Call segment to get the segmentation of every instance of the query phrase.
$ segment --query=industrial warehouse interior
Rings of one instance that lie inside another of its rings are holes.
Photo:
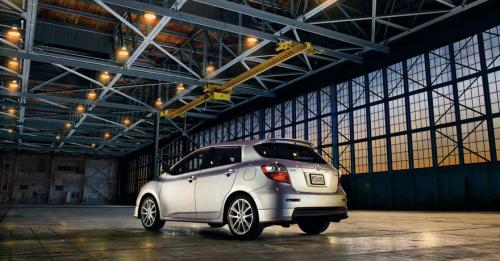
[[[279,260],[448,260],[500,260],[500,1],[490,0],[6,0],[0,2],[0,260]]]

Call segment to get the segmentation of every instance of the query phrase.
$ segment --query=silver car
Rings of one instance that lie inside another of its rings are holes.
[[[134,216],[140,218],[144,227],[148,230],[160,230],[167,221],[179,221],[207,223],[212,227],[221,227],[227,224],[233,235],[242,239],[252,239],[258,237],[266,226],[279,225],[286,227],[296,223],[306,234],[319,234],[326,230],[331,222],[338,222],[347,217],[346,195],[341,186],[339,173],[314,151],[311,143],[293,139],[269,139],[261,141],[242,141],[221,143],[198,149],[186,156],[165,173],[144,185],[137,197]]]

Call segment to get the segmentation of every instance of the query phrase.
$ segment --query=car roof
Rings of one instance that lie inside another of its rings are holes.
[[[266,138],[268,139],[258,140],[244,140],[232,141],[228,141],[217,143],[215,143],[205,146],[198,148],[201,149],[214,147],[225,146],[252,146],[257,144],[266,143],[282,143],[300,145],[305,146],[312,147],[312,143],[308,142],[310,141],[305,141],[296,139],[278,138]]]

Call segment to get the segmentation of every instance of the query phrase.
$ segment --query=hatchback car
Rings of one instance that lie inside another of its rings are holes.
[[[312,149],[312,143],[291,139],[269,139],[260,141],[242,141],[221,143],[198,149],[185,157],[173,166],[170,170],[144,185],[138,194],[134,216],[140,218],[144,227],[148,230],[158,230],[163,227],[166,221],[179,221],[207,223],[212,227],[221,227],[227,224],[232,234],[241,239],[252,239],[258,237],[264,228],[271,225],[281,225],[288,228],[291,224],[297,224],[304,233],[311,234],[319,234],[326,230],[331,222],[338,222],[347,217],[346,195],[341,186],[339,173]]]

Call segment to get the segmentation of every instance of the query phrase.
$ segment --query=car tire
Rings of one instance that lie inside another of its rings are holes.
[[[141,203],[139,211],[141,222],[145,229],[152,231],[157,231],[161,229],[164,225],[166,221],[160,220],[160,214],[158,205],[155,199],[151,196],[146,196]]]
[[[323,218],[309,218],[311,219],[307,219],[301,220],[297,222],[300,229],[305,233],[311,235],[317,235],[323,232],[328,228],[330,224],[330,220]]]
[[[253,200],[249,196],[243,195],[238,195],[230,201],[226,210],[226,217],[227,223],[232,234],[239,239],[244,240],[248,240],[255,239],[260,236],[264,228],[259,222],[258,210]]]
[[[212,228],[220,228],[224,226],[224,224],[220,223],[208,223],[208,225]]]

